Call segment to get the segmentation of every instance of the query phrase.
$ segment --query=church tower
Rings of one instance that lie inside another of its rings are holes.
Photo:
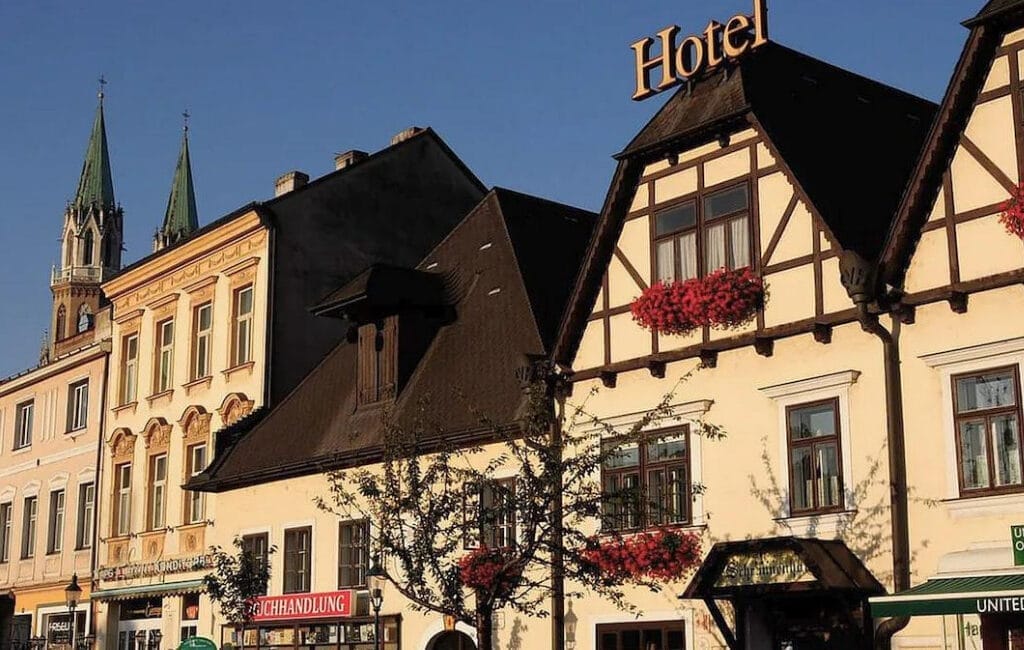
[[[51,327],[54,357],[90,342],[94,317],[101,305],[100,284],[120,269],[123,237],[123,212],[120,206],[115,202],[103,110],[104,93],[100,90],[99,101],[75,198],[65,209],[62,234],[60,264],[54,267],[51,280],[53,307]]]
[[[154,252],[180,241],[198,229],[198,218],[188,144],[188,112],[184,114],[186,121],[183,131],[183,138],[162,226],[154,234]]]

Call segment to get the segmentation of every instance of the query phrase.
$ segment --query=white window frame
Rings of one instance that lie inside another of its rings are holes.
[[[117,518],[114,523],[114,531],[116,536],[124,536],[131,533],[131,494],[133,475],[133,462],[126,462],[115,465],[116,511]],[[123,478],[126,471],[128,480],[124,482]]]
[[[232,346],[231,357],[233,366],[241,365],[252,360],[253,316],[255,308],[255,295],[253,285],[250,284],[236,289],[233,294],[232,318],[233,316]],[[242,294],[249,292],[249,310],[245,313],[241,312]],[[243,351],[241,346],[243,329],[245,333],[245,345]]]
[[[88,416],[89,378],[84,378],[76,381],[69,384],[69,411],[68,432],[78,431],[86,428],[88,421]]]
[[[852,486],[856,483],[852,465],[855,448],[851,431],[850,389],[860,376],[860,371],[849,369],[815,377],[759,388],[760,392],[775,403],[778,411],[778,438],[777,457],[779,461],[778,484],[780,492],[780,517],[775,520],[792,535],[822,537],[839,535],[844,524],[850,519],[855,506]],[[839,410],[838,417],[840,429],[839,439],[843,477],[841,512],[801,514],[794,516],[791,512],[789,427],[787,413],[788,407],[837,398]]]
[[[174,384],[173,369],[175,322],[173,318],[168,318],[156,324],[157,345],[156,364],[154,380],[154,394],[159,394],[171,390]]]
[[[194,324],[193,329],[193,360],[190,379],[194,381],[211,375],[211,351],[213,324],[212,302],[206,302],[194,308],[193,313]],[[208,323],[206,328],[202,330],[202,314],[205,310]]]
[[[60,488],[50,492],[49,514],[47,532],[47,554],[54,554],[63,552],[66,517],[67,493],[66,488]]]
[[[32,431],[34,424],[34,400],[30,399],[19,403],[15,406],[15,451],[31,447],[32,443]]]
[[[78,490],[76,538],[75,550],[83,550],[92,548],[94,532],[94,523],[96,508],[96,481],[79,482]],[[91,490],[92,494],[91,504],[87,506],[87,490]]]
[[[997,495],[961,497],[957,467],[956,434],[955,415],[953,411],[952,379],[954,375],[1016,365],[1019,375],[1024,369],[1024,336],[1010,339],[926,354],[919,357],[924,364],[935,371],[940,382],[941,396],[943,446],[945,454],[946,492],[945,507],[952,518],[967,518],[997,515],[1017,515],[1024,506],[1024,492]]]
[[[23,507],[22,520],[23,522],[21,534],[21,559],[30,559],[35,557],[35,548],[38,541],[38,511],[39,499],[38,494],[26,495],[22,501]],[[28,507],[31,501],[32,508]]]
[[[187,456],[186,460],[189,470],[189,478],[193,477],[205,470],[209,463],[209,448],[207,443],[202,442],[191,445],[187,448]],[[203,522],[206,518],[206,496],[204,492],[194,491],[186,491],[187,507],[187,511],[186,524],[194,524]],[[199,449],[203,449],[203,459],[204,461],[202,469],[196,470],[195,456]],[[201,513],[197,518],[196,514],[197,509]]]
[[[167,523],[167,515],[168,453],[152,454],[148,460],[148,471],[149,475],[148,494],[147,530],[152,531],[164,529]],[[162,460],[163,477],[159,477],[158,467],[161,463]]]
[[[0,503],[0,513],[5,512],[6,518],[0,517],[0,563],[6,563],[10,561],[10,554],[11,538],[13,531],[13,521],[14,507],[13,500],[9,499]]]
[[[137,400],[138,369],[139,355],[139,337],[137,332],[123,336],[122,344],[122,356],[120,385],[120,401],[122,405],[133,403]],[[134,343],[134,355],[128,354]]]

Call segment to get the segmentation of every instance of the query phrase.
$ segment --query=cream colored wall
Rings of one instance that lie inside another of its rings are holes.
[[[76,550],[80,485],[96,481],[96,453],[100,433],[101,405],[104,388],[104,367],[108,343],[98,343],[83,350],[0,385],[0,502],[13,504],[9,562],[0,563],[0,590],[15,590],[16,606],[33,610],[33,604],[16,596],[18,591],[44,585],[65,585],[76,572],[86,588],[91,574],[91,552],[89,548]],[[68,411],[69,385],[84,379],[89,381],[87,424],[84,429],[68,432]],[[47,554],[51,491],[65,490],[64,532],[61,553]],[[16,406],[29,400],[34,402],[32,442],[29,447],[13,451]],[[21,560],[25,497],[38,496],[38,502],[34,558]]]
[[[113,348],[108,399],[109,409],[103,448],[105,468],[101,492],[100,534],[108,541],[101,545],[98,563],[102,567],[119,565],[113,558],[117,545],[126,545],[130,564],[202,554],[210,545],[229,543],[234,532],[220,525],[216,495],[206,495],[206,524],[184,526],[186,492],[179,487],[185,482],[186,460],[182,417],[191,406],[210,414],[208,458],[213,456],[215,432],[228,424],[225,418],[233,414],[221,411],[230,395],[245,397],[246,409],[258,407],[263,401],[267,319],[268,271],[268,233],[252,213],[136,269],[109,292],[114,305]],[[161,417],[171,428],[168,449],[166,512],[167,531],[160,535],[145,535],[149,455],[143,434],[148,422]],[[132,538],[113,538],[113,460],[111,444],[116,433],[125,430],[137,436],[133,453],[131,521]],[[236,288],[253,285],[252,363],[231,368],[233,300]],[[208,381],[190,382],[193,308],[212,299],[211,375]],[[175,320],[172,391],[153,396],[156,358],[156,324],[172,316]],[[120,405],[123,336],[137,330],[139,338],[138,400],[132,405]],[[179,598],[165,598],[164,638],[177,643],[180,632],[173,613]],[[134,579],[129,584],[140,585],[198,579],[203,571]],[[99,633],[116,634],[116,620],[106,618],[113,611],[111,603],[98,604]],[[199,635],[214,638],[209,601],[201,598]],[[127,585],[121,581],[104,581],[100,587],[108,589]],[[155,556],[148,548],[153,541],[162,546]]]
[[[743,143],[750,145],[716,156],[722,145],[714,142],[679,152],[676,172],[665,160],[648,165],[633,198],[617,247],[646,285],[652,281],[651,224],[652,215],[673,201],[697,192],[699,169],[705,187],[726,184],[742,176],[766,170],[756,175],[760,240],[755,248],[764,258],[796,191],[783,171],[774,168],[776,162],[767,145],[754,129],[747,129],[730,137],[730,147]],[[700,342],[703,334],[698,331],[686,336],[654,336],[634,323],[628,312],[608,317],[591,320],[586,327],[574,365],[578,371],[673,350]],[[816,312],[813,268],[810,264],[765,275],[770,297],[765,316],[765,326],[778,325],[814,317]],[[798,198],[766,266],[812,256],[817,229],[809,207]],[[623,311],[644,289],[615,255],[607,268],[607,308]],[[825,272],[824,303],[825,313],[848,309],[851,305],[838,280],[838,273]],[[731,330],[710,329],[709,340],[721,340],[756,330],[756,322]],[[603,292],[594,305],[593,315],[606,309]],[[822,235],[818,246],[823,252],[830,249],[829,240]],[[605,359],[605,327],[610,337],[610,356]],[[835,259],[826,259],[822,264],[837,267]]]

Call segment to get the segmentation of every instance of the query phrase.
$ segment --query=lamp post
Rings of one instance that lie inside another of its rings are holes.
[[[378,556],[374,556],[366,575],[369,589],[370,587],[370,604],[374,614],[374,650],[380,650],[381,646],[380,635],[381,630],[380,621],[380,612],[383,600],[382,586],[385,573],[380,563]]]
[[[72,579],[65,589],[65,597],[69,615],[70,639],[69,646],[71,650],[76,650],[75,638],[76,630],[76,611],[82,590],[78,583],[77,574],[73,574]]]
[[[565,644],[566,650],[575,650],[576,642],[576,630],[578,619],[572,608],[572,600],[567,602],[568,608],[564,618],[565,628]]]

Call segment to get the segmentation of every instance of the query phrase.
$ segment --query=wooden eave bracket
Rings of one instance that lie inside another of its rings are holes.
[[[953,312],[958,314],[962,314],[968,312],[968,294],[960,291],[952,291],[947,299],[950,307]]]
[[[767,357],[771,357],[773,354],[774,340],[766,337],[757,337],[755,339],[754,346],[757,353],[762,356]]]
[[[615,388],[617,381],[617,373],[610,371],[602,371],[600,374],[600,378],[603,385],[607,388]]]
[[[915,305],[901,304],[894,309],[893,314],[901,324],[908,325],[915,324],[916,309]]]
[[[718,350],[702,349],[699,354],[702,367],[707,368],[714,368],[717,366]]]
[[[648,369],[652,377],[659,378],[664,378],[666,373],[666,362],[651,359],[648,363]]]
[[[825,323],[815,323],[813,330],[813,336],[815,341],[822,344],[827,344],[831,343],[832,337],[832,326]]]

